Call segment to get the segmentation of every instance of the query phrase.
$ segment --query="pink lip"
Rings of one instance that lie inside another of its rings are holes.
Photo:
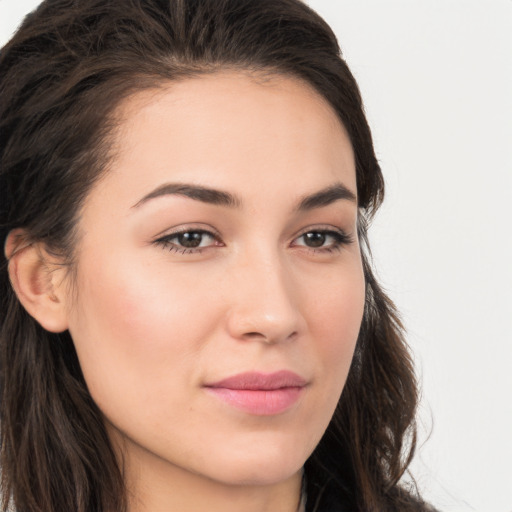
[[[255,415],[275,415],[283,412],[290,408],[300,397],[307,383],[305,379],[294,373],[286,370],[268,374],[255,372],[244,373],[229,377],[205,386],[208,391],[230,405]]]

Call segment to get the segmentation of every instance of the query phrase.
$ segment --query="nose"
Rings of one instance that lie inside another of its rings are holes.
[[[232,270],[229,280],[232,293],[227,321],[229,334],[235,339],[260,341],[269,344],[274,344],[289,340],[297,336],[303,328],[305,322],[299,307],[299,299],[293,277],[285,262],[281,262],[277,255],[271,258],[255,257],[245,261]]]

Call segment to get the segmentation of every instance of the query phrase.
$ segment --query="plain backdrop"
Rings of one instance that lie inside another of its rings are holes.
[[[309,4],[327,20],[337,34],[344,55],[360,85],[379,158],[387,183],[387,198],[371,229],[371,241],[378,274],[402,313],[416,361],[423,391],[420,412],[420,446],[412,471],[426,498],[443,511],[512,512],[512,59],[512,0],[309,0]],[[39,3],[35,0],[0,0],[0,45],[4,44],[26,13]]]

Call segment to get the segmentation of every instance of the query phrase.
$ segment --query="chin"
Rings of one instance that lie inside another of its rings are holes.
[[[300,444],[290,442],[279,445],[274,443],[261,440],[248,447],[226,448],[225,452],[215,457],[215,465],[211,474],[215,475],[214,479],[230,485],[272,485],[286,480],[297,474],[302,468],[306,460],[310,455],[309,451],[297,450],[298,446],[304,447],[304,443]]]

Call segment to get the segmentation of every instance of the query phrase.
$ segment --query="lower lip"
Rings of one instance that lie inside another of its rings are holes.
[[[303,387],[289,387],[271,390],[245,390],[222,388],[205,388],[210,392],[226,403],[238,409],[242,410],[251,414],[265,416],[276,415],[284,412],[294,405],[298,400],[303,391]]]

